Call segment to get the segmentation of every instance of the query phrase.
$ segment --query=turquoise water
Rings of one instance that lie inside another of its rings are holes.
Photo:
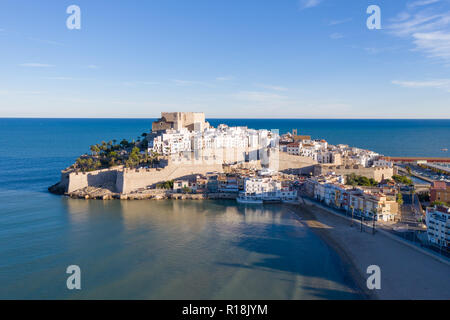
[[[0,298],[33,298],[182,299],[315,299],[360,298],[353,292],[343,273],[339,258],[291,213],[278,207],[256,208],[237,207],[233,202],[132,201],[128,202],[110,201],[88,201],[63,198],[49,200],[44,196],[38,196],[18,211],[11,209],[2,215],[1,241],[6,244],[0,249],[1,263],[1,278]],[[82,290],[75,292],[67,290],[65,268],[73,264],[80,266],[82,274]],[[18,205],[18,201],[13,201],[11,205]]]
[[[78,155],[88,151],[89,145],[105,140],[137,137],[150,127],[151,120],[94,119],[90,120],[36,119],[0,119],[0,247],[0,298],[141,298],[232,299],[255,298],[281,299],[300,298],[359,298],[354,292],[338,256],[313,233],[290,211],[274,205],[262,208],[239,207],[234,202],[142,201],[129,202],[76,200],[49,194],[45,189],[59,179],[59,171],[73,162]],[[441,156],[440,149],[448,146],[450,139],[450,121],[403,121],[311,120],[221,120],[232,125],[245,125],[256,128],[277,128],[283,132],[296,128],[334,143],[342,142],[367,148],[390,155],[418,155]],[[82,291],[75,292],[65,289],[66,267],[73,264],[80,265],[82,272]],[[219,120],[211,120],[215,126]]]

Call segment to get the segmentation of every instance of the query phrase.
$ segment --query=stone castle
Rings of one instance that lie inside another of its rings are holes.
[[[190,131],[202,131],[210,126],[209,123],[205,121],[205,116],[203,112],[161,112],[161,118],[156,121],[152,123],[152,132],[157,132],[167,130],[169,129],[180,130],[184,128],[188,129]]]

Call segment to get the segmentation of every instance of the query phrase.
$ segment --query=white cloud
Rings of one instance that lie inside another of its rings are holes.
[[[299,5],[300,9],[304,9],[311,8],[318,6],[322,1],[323,0],[300,0],[299,3]]]
[[[417,81],[402,81],[396,80],[392,81],[393,84],[398,85],[402,87],[409,88],[429,88],[442,89],[448,92],[450,92],[450,79],[435,79],[437,80]]]
[[[100,68],[96,65],[90,64],[92,65],[88,65],[87,68],[92,69],[96,69]]]
[[[273,85],[261,84],[256,84],[256,86],[266,89],[270,90],[279,91],[288,91],[288,89],[284,87],[280,86]]]
[[[344,37],[343,34],[339,33],[332,33],[334,34],[330,34],[330,38],[334,40],[340,39]]]
[[[426,32],[438,30],[449,26],[450,22],[450,12],[448,13],[431,14],[429,13],[422,12],[412,15],[397,23],[393,24],[388,27],[394,35],[403,36],[410,36],[414,33],[421,32]]]
[[[418,7],[423,6],[424,6],[436,3],[440,1],[441,0],[418,0],[408,4],[406,5],[410,8]]]
[[[443,11],[441,6],[434,6],[434,4],[440,4],[440,1],[432,0],[421,0],[409,4],[407,10],[402,12],[397,15],[392,24],[388,26],[388,30],[396,36],[410,39],[415,46],[415,50],[424,52],[428,57],[438,59],[447,63],[450,63],[450,11]]]
[[[418,50],[421,50],[427,53],[429,57],[434,57],[442,59],[450,62],[450,32],[445,33],[437,31],[438,32],[424,33],[417,33],[413,34],[414,42]]]
[[[54,65],[38,63],[22,63],[24,64],[19,64],[19,66],[24,67],[30,67],[39,68],[54,67]]]

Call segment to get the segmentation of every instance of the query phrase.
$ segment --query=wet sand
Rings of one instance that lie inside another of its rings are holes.
[[[433,299],[450,299],[450,266],[392,239],[379,232],[374,235],[368,227],[364,227],[366,232],[360,232],[360,226],[356,222],[351,228],[350,221],[333,214],[315,205],[289,205],[290,210],[296,213],[302,220],[306,224],[331,247],[339,254],[348,273],[364,295],[371,299],[402,299],[406,300]],[[369,265],[378,265],[381,270],[381,290],[368,290],[366,280],[370,275],[366,273]]]

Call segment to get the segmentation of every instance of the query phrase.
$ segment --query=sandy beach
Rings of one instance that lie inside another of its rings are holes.
[[[450,266],[422,253],[379,232],[373,236],[370,229],[360,233],[359,223],[351,227],[350,222],[342,217],[336,216],[320,207],[313,205],[290,205],[290,209],[300,217],[302,222],[306,224],[329,245],[338,252],[352,277],[366,296],[371,299],[400,299],[404,300],[441,299],[450,300]],[[370,276],[366,272],[369,265],[378,265],[381,270],[381,290],[368,290],[365,280]]]

